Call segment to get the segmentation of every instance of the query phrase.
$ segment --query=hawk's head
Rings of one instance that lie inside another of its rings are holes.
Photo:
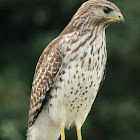
[[[88,11],[90,14],[91,19],[95,20],[95,22],[99,23],[103,24],[101,23],[108,24],[114,22],[118,22],[122,24],[124,23],[124,19],[122,14],[121,14],[120,10],[117,6],[110,2],[106,0],[89,0],[87,3]]]
[[[105,29],[110,23],[117,22],[121,24],[124,24],[124,20],[123,16],[120,11],[118,7],[112,3],[106,0],[88,0],[87,2],[83,3],[81,7],[78,10],[68,25],[62,33],[61,33],[62,35],[65,34],[72,32],[75,30],[92,29],[96,26],[99,27],[101,27],[101,29]]]
[[[81,17],[81,21],[84,22],[86,21],[86,18],[88,18],[87,20],[93,24],[95,26],[103,25],[103,27],[105,27],[109,25],[110,23],[117,22],[122,24],[124,23],[124,19],[123,16],[120,11],[118,7],[112,3],[106,0],[90,0],[86,2],[79,8],[79,9],[74,17],[75,19],[78,18],[80,19]]]

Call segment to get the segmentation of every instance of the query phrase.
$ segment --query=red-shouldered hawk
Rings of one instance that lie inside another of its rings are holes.
[[[104,0],[89,0],[83,4],[78,10],[69,23],[59,36],[55,39],[46,47],[41,56],[38,62],[35,72],[32,88],[30,104],[29,117],[29,125],[28,129],[27,140],[57,140],[61,133],[61,139],[64,140],[65,138],[64,132],[64,128],[69,128],[72,124],[76,125],[78,140],[82,140],[81,133],[81,128],[89,112],[94,101],[100,86],[101,82],[103,78],[107,58],[106,47],[106,43],[105,30],[108,25],[114,22],[124,23],[124,19],[118,7],[117,7],[112,3],[108,1]]]

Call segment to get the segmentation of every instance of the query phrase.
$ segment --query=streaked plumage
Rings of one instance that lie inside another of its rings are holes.
[[[107,58],[106,47],[105,29],[110,23],[114,22],[114,19],[110,19],[110,15],[113,18],[116,14],[119,15],[120,11],[115,5],[107,1],[103,0],[91,0],[84,3],[79,9],[73,17],[70,22],[60,35],[54,40],[49,44],[43,52],[38,62],[35,72],[31,95],[29,117],[29,125],[27,137],[28,140],[57,140],[60,135],[60,126],[68,128],[74,123],[79,131],[90,110],[100,86],[104,73]],[[103,7],[107,7],[113,11],[108,14]],[[118,17],[118,21],[122,20],[123,17]]]

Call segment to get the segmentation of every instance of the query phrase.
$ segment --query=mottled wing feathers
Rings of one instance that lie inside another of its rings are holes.
[[[30,103],[29,117],[28,124],[30,126],[32,125],[39,114],[42,108],[43,103],[44,105],[44,100],[46,100],[48,95],[49,98],[49,91],[52,86],[52,85],[55,80],[56,76],[59,71],[60,67],[61,67],[62,59],[60,51],[59,43],[58,39],[54,39],[56,40],[52,41],[43,52],[40,58],[36,67],[34,78],[32,86],[32,89]]]

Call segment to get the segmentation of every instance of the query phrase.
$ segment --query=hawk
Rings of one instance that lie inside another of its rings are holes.
[[[32,85],[32,89],[31,94],[29,116],[28,127],[27,140],[57,140],[61,136],[61,140],[65,140],[64,128],[70,128],[70,126],[74,124],[76,127],[78,140],[82,140],[81,132],[81,128],[89,112],[94,101],[102,81],[104,78],[104,72],[107,58],[105,30],[108,25],[114,22],[124,23],[124,19],[118,7],[112,3],[108,1],[104,0],[89,0],[82,4],[69,23],[57,38],[55,39],[46,47],[41,56],[36,67],[34,78]]]

